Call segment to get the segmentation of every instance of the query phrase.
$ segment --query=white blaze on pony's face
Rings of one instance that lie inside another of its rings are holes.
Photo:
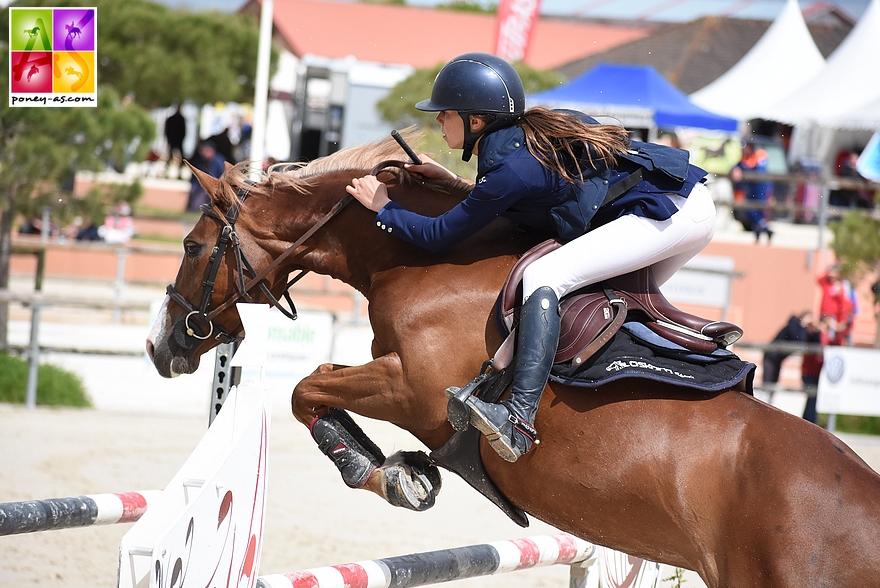
[[[160,357],[164,354],[161,352],[167,348],[167,341],[171,331],[171,326],[168,314],[168,309],[170,298],[167,294],[159,309],[147,338],[146,345],[146,350],[149,357],[155,366],[157,350],[160,350]],[[171,372],[170,377],[175,377],[180,374]]]
[[[167,313],[168,305],[170,301],[170,297],[166,295],[159,309],[147,338],[148,348],[152,345],[154,347],[157,341],[157,340],[164,339],[166,331],[168,330],[168,317]]]
[[[169,347],[168,342],[172,334],[172,325],[168,312],[170,297],[166,296],[155,318],[146,342],[146,351],[157,370],[163,376],[173,378],[183,374],[191,373],[198,368],[199,360],[198,356],[188,360],[173,356]]]

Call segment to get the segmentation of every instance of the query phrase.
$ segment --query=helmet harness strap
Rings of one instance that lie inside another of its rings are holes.
[[[478,140],[484,135],[499,129],[515,125],[522,117],[516,114],[506,115],[493,112],[488,113],[484,113],[476,111],[457,111],[464,124],[464,136],[462,160],[466,162],[470,161],[475,146]],[[476,132],[471,131],[470,122],[470,114],[486,114],[494,116],[495,119],[485,124],[481,130]]]

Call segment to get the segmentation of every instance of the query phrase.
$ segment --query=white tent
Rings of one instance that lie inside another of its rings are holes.
[[[819,123],[825,126],[837,129],[850,129],[874,131],[880,129],[880,95],[875,100],[853,110],[833,116],[820,118]]]
[[[692,101],[705,109],[743,121],[759,117],[764,108],[786,97],[818,75],[825,68],[825,60],[816,46],[803,18],[797,0],[787,0],[783,9],[763,36],[741,60],[723,75],[705,87],[690,95]]]
[[[763,109],[758,117],[794,125],[789,151],[789,160],[794,162],[806,158],[821,161],[825,173],[833,173],[834,154],[843,149],[852,149],[866,144],[874,128],[871,121],[876,119],[877,109],[871,106],[880,99],[880,80],[870,63],[880,52],[880,0],[872,0],[856,26],[828,59],[825,68],[814,78],[791,95]]]
[[[759,117],[797,125],[817,124],[854,111],[880,98],[880,79],[872,63],[880,53],[880,0],[873,0],[854,29],[828,59],[826,66],[818,75],[791,95],[761,111]]]

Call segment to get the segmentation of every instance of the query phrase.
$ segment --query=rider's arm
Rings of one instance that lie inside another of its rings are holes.
[[[534,193],[534,189],[521,179],[513,169],[499,169],[488,173],[480,178],[474,188],[464,200],[449,211],[436,217],[424,216],[408,210],[393,201],[389,201],[377,214],[376,223],[379,228],[399,238],[434,252],[439,252],[467,238],[490,223],[520,200]]]

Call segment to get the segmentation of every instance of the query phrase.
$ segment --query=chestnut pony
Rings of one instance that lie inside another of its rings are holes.
[[[483,440],[480,450],[488,475],[513,504],[541,520],[584,539],[643,558],[697,571],[709,587],[880,586],[880,477],[844,443],[822,429],[739,392],[701,393],[629,378],[593,390],[549,384],[536,419],[541,443],[515,463],[504,462]],[[233,302],[250,298],[263,303],[282,295],[291,273],[301,268],[340,279],[368,298],[374,360],[362,366],[323,365],[296,386],[291,400],[293,415],[306,426],[332,407],[396,424],[435,450],[454,434],[447,420],[445,388],[471,381],[502,341],[492,314],[497,295],[513,263],[535,241],[502,219],[446,253],[432,254],[396,238],[376,223],[375,215],[354,202],[326,216],[346,195],[345,186],[384,160],[400,157],[391,138],[371,145],[344,150],[303,167],[273,168],[253,184],[245,167],[229,167],[220,180],[197,174],[213,201],[185,239],[182,264],[148,340],[147,349],[159,373],[166,377],[194,372],[203,353],[242,330]],[[393,199],[422,214],[437,215],[465,198],[469,185],[455,181],[426,183],[398,170],[382,174]],[[366,487],[377,492],[382,466],[371,475]],[[202,286],[209,274],[216,273],[212,291]],[[217,241],[222,229],[230,241]]]

